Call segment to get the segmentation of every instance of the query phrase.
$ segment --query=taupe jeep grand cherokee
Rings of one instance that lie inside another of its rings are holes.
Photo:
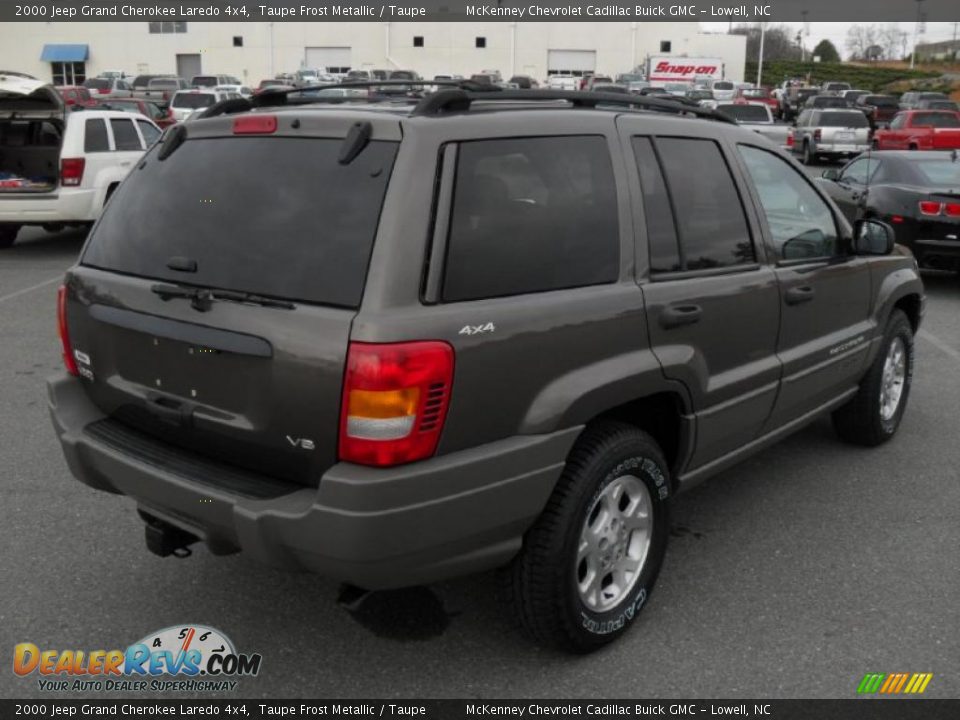
[[[117,190],[61,290],[59,314],[66,373],[49,381],[50,410],[72,473],[93,488],[131,496],[145,521],[148,547],[161,555],[182,554],[199,538],[217,555],[241,550],[271,565],[317,572],[370,589],[413,585],[503,566],[522,625],[539,642],[587,652],[621,635],[648,600],[666,551],[669,498],[830,412],[842,439],[874,446],[894,436],[906,407],[913,367],[913,339],[923,313],[924,291],[912,256],[894,246],[891,228],[869,219],[852,226],[794,162],[757,135],[707,110],[622,94],[476,90],[453,87],[422,98],[339,104],[279,92],[219,105],[191,124],[170,129]]]

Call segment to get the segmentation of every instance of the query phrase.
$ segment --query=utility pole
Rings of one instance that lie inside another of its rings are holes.
[[[917,4],[917,16],[914,29],[913,46],[910,63],[910,69],[914,69],[916,58],[916,51],[922,15],[922,4],[924,0],[916,0]]]
[[[765,31],[765,23],[761,22],[760,25],[760,32],[761,30],[759,49],[758,66],[756,87],[761,87],[761,82],[763,62]]]

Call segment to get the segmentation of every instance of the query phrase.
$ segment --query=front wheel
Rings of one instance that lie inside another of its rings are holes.
[[[844,441],[866,446],[875,446],[884,443],[895,435],[904,414],[912,382],[914,358],[914,339],[912,327],[906,315],[901,310],[895,310],[890,317],[879,352],[863,380],[857,393],[848,403],[834,412],[832,417],[835,430]]]
[[[647,601],[663,561],[668,539],[669,470],[661,451],[649,435],[630,425],[605,421],[588,428],[572,450],[563,473],[543,513],[525,537],[523,549],[507,572],[507,590],[523,629],[538,643],[580,653],[593,651],[617,639],[632,624]]]

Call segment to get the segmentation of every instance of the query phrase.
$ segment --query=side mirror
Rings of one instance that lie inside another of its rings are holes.
[[[836,168],[830,168],[822,171],[822,178],[833,181],[838,181],[840,178],[840,170]]]
[[[887,255],[893,252],[895,240],[895,234],[891,225],[875,219],[861,219],[854,224],[854,231],[853,250],[858,255]]]

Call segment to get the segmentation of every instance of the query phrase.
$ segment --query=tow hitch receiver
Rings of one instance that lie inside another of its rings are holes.
[[[200,540],[198,537],[177,527],[145,513],[140,513],[145,521],[145,538],[147,547],[149,551],[160,557],[166,557],[172,555],[179,558],[187,558],[193,553],[188,546]]]

